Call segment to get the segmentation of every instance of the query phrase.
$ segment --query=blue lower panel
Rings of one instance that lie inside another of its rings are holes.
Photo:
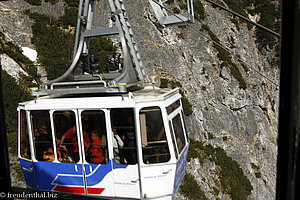
[[[174,186],[173,193],[174,195],[177,190],[185,174],[185,170],[187,161],[188,153],[189,146],[187,146],[186,148],[185,146],[184,153],[183,151],[177,162],[176,168],[176,172]]]
[[[47,190],[51,191],[56,188],[59,187],[64,187],[69,186],[83,188],[84,191],[84,186],[83,175],[82,164],[66,163],[62,163],[40,162],[35,162],[34,164],[34,168],[36,180],[36,185],[38,190]]]
[[[24,176],[27,186],[32,187],[30,188],[35,188],[34,179],[34,175],[32,163],[31,161],[23,160],[24,159],[19,159],[20,163]]]

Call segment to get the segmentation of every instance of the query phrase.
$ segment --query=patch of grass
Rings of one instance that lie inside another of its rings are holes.
[[[204,192],[201,187],[197,182],[192,174],[188,173],[186,173],[183,179],[183,181],[181,185],[180,186],[180,193],[184,195],[187,198],[191,200],[208,200]]]

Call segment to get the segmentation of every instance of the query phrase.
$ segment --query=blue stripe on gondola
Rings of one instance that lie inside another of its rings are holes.
[[[111,161],[113,164],[113,168],[116,169],[121,168],[125,168],[129,166],[127,165],[121,165],[115,164],[114,160],[114,158],[112,162],[111,159],[108,164],[100,164],[102,165],[96,164],[91,164],[87,165],[87,167],[91,166],[92,168],[92,173],[91,171],[90,173],[88,169],[84,170],[86,171],[86,180],[87,186],[92,186],[97,184],[102,181],[107,174],[111,171]],[[87,172],[88,171],[88,174]]]
[[[187,161],[188,153],[189,146],[187,146],[184,150],[184,151],[179,158],[177,162],[176,169],[175,179],[173,191],[173,193],[174,195],[177,190],[181,181],[183,178],[185,174],[185,170]]]
[[[37,186],[37,189],[42,190],[52,190],[57,184],[62,185],[83,186],[84,186],[82,164],[66,163],[62,163],[42,162],[35,162],[34,164],[34,168]]]
[[[20,163],[24,176],[26,183],[29,187],[33,188],[35,187],[34,180],[34,175],[32,163],[31,161],[23,160],[24,159],[19,159]]]
[[[56,185],[67,186],[84,186],[84,180],[83,175],[82,164],[66,163],[39,162],[34,162],[34,171],[36,179],[37,189],[42,190],[52,190]],[[105,177],[108,173],[112,171],[111,167],[113,166],[113,169],[123,169],[128,167],[128,165],[121,165],[117,164],[111,159],[108,164],[89,164],[85,165],[86,178],[86,182],[87,186],[92,186],[97,184],[101,182]],[[26,182],[29,186],[34,185],[34,180],[27,178]],[[21,166],[25,166],[25,162],[20,160]],[[23,173],[26,174],[26,172]]]

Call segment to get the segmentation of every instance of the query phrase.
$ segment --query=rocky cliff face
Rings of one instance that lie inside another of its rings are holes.
[[[202,140],[209,144],[222,147],[228,155],[238,162],[249,179],[253,187],[251,199],[275,199],[277,142],[278,87],[261,76],[253,70],[259,71],[279,84],[279,69],[275,66],[270,65],[269,58],[271,53],[263,55],[258,51],[255,39],[245,24],[240,24],[239,29],[231,22],[228,14],[215,8],[203,2],[206,14],[204,21],[195,23],[186,28],[181,28],[177,26],[163,28],[157,25],[151,9],[141,3],[128,3],[131,23],[135,31],[135,39],[137,40],[144,59],[144,63],[150,74],[155,74],[160,77],[178,81],[181,83],[186,95],[193,106],[193,115],[187,118],[187,127],[190,137],[198,140]],[[204,32],[200,35],[201,24],[207,24],[211,30],[220,40],[222,44],[230,48],[234,37],[234,48],[230,49],[236,55],[240,55],[241,59],[247,62],[253,68],[246,72],[239,64],[239,69],[247,84],[247,89],[240,89],[238,82],[230,73],[229,69],[221,66],[221,61],[217,56],[217,52],[209,38],[208,34]],[[209,199],[214,199],[212,187],[217,185],[213,179],[215,171],[213,164],[208,159],[202,167],[195,158],[188,164],[188,170],[194,175]],[[227,199],[221,193],[218,198]],[[179,38],[179,33],[184,35]],[[260,167],[255,169],[254,165]]]
[[[206,17],[202,22],[197,21],[185,27],[181,26],[172,26],[164,27],[159,25],[149,4],[145,1],[128,0],[125,4],[134,33],[134,38],[137,43],[148,74],[153,75],[170,80],[179,81],[187,97],[192,105],[193,114],[185,119],[190,138],[203,141],[215,147],[222,147],[232,159],[236,160],[251,183],[253,188],[250,199],[275,199],[276,173],[278,106],[278,87],[261,76],[255,71],[259,71],[279,84],[279,69],[270,63],[271,52],[265,52],[263,56],[258,50],[252,31],[249,31],[245,23],[240,23],[238,28],[230,21],[231,17],[225,12],[212,7],[209,3],[202,2],[205,9]],[[37,12],[51,13],[55,10],[57,16],[63,13],[63,5],[62,1],[54,5],[44,3],[39,7],[31,6],[22,1],[12,1],[10,2],[0,2],[0,27],[8,40],[15,41],[18,45],[33,47],[30,41],[30,22],[28,18],[19,11],[29,7]],[[188,164],[187,170],[193,174],[208,199],[231,199],[224,193],[218,184],[217,166],[207,158],[202,166],[197,159],[192,159]],[[200,32],[202,24],[208,25],[211,31],[220,39],[221,43],[230,48],[233,53],[249,64],[249,70],[245,70],[237,60],[233,59],[247,84],[246,89],[241,89],[237,80],[232,75],[228,67],[223,67],[211,40],[208,40],[209,36],[205,31]],[[100,2],[97,6],[105,11],[104,18],[95,18],[98,24],[109,23],[107,12],[109,7],[107,3]],[[213,191],[213,187],[222,191],[216,195]],[[183,198],[179,193],[177,199]]]

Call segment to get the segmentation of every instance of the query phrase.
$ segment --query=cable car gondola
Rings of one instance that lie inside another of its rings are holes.
[[[80,0],[78,23],[76,34],[74,59],[69,69],[61,77],[43,84],[31,92],[35,99],[27,102],[19,103],[18,110],[18,156],[28,188],[44,191],[52,191],[121,199],[172,199],[184,175],[187,158],[188,146],[188,140],[183,118],[181,99],[178,89],[162,89],[148,83],[145,76],[139,54],[132,37],[132,32],[122,0],[108,0],[116,26],[108,28],[91,29],[91,16],[93,12],[93,1]],[[114,70],[108,70],[108,74],[101,74],[95,61],[96,56],[88,54],[89,38],[99,36],[116,34],[120,36],[123,51],[122,55],[124,62],[122,67],[114,66]],[[156,78],[151,77],[153,84]]]

